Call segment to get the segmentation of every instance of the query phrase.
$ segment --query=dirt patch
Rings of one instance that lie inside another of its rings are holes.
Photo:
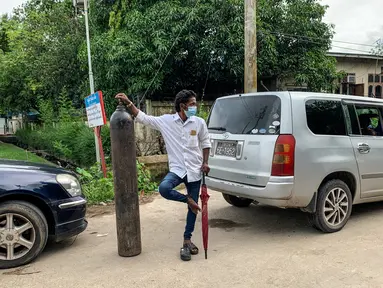
[[[92,205],[87,207],[87,218],[92,218],[101,216],[106,215],[110,215],[115,213],[115,204],[113,203],[102,203],[104,204]],[[155,194],[147,195],[140,195],[139,197],[140,205],[144,205],[153,202],[153,201],[158,194],[159,193],[153,193]]]
[[[238,223],[231,220],[225,219],[210,219],[209,222],[209,226],[212,228],[218,228],[223,229],[228,232],[230,232],[234,230],[236,228],[241,228],[250,227],[251,225],[247,223]]]
[[[104,215],[109,215],[114,213],[115,211],[115,207],[114,203],[109,203],[111,204],[101,205],[92,205],[87,207],[87,218],[91,218],[98,217]]]
[[[23,266],[15,269],[11,271],[4,272],[3,275],[15,275],[17,276],[28,275],[41,273],[41,271],[36,271],[30,272],[24,271],[26,270],[31,266],[29,265],[25,266]]]

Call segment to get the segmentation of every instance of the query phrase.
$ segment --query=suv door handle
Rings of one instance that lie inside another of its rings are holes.
[[[370,147],[367,143],[358,143],[358,149],[357,147],[358,151],[362,154],[366,154],[369,153],[371,148]]]

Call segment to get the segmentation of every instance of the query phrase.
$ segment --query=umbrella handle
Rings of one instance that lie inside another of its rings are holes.
[[[203,171],[202,181],[202,185],[205,185],[205,174]]]

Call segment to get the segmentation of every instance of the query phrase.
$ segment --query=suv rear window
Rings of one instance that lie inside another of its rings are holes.
[[[218,99],[215,103],[210,114],[208,121],[208,127],[210,132],[214,132],[218,131],[227,132],[234,134],[266,134],[271,135],[279,134],[281,117],[281,101],[279,97],[271,95],[266,96],[242,96],[230,98]]]

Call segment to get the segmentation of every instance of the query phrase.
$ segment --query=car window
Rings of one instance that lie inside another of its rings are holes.
[[[306,110],[307,124],[309,128],[314,134],[321,135],[347,135],[344,117],[343,109],[340,101],[330,100],[308,100],[306,103]]]
[[[210,133],[223,132],[228,132],[234,134],[243,134],[274,135],[279,133],[281,122],[281,99],[276,96],[268,95],[266,96],[243,96],[220,99],[216,101],[213,107],[208,120],[208,126]]]
[[[352,104],[347,104],[346,107],[347,107],[347,111],[348,117],[346,117],[346,121],[348,125],[349,130],[349,134],[356,135],[361,135],[361,133],[358,119],[357,114],[357,112],[354,105]]]
[[[375,107],[372,105],[355,105],[355,108],[359,123],[361,134],[367,136],[382,136],[383,134],[381,122],[381,112],[379,107]]]

